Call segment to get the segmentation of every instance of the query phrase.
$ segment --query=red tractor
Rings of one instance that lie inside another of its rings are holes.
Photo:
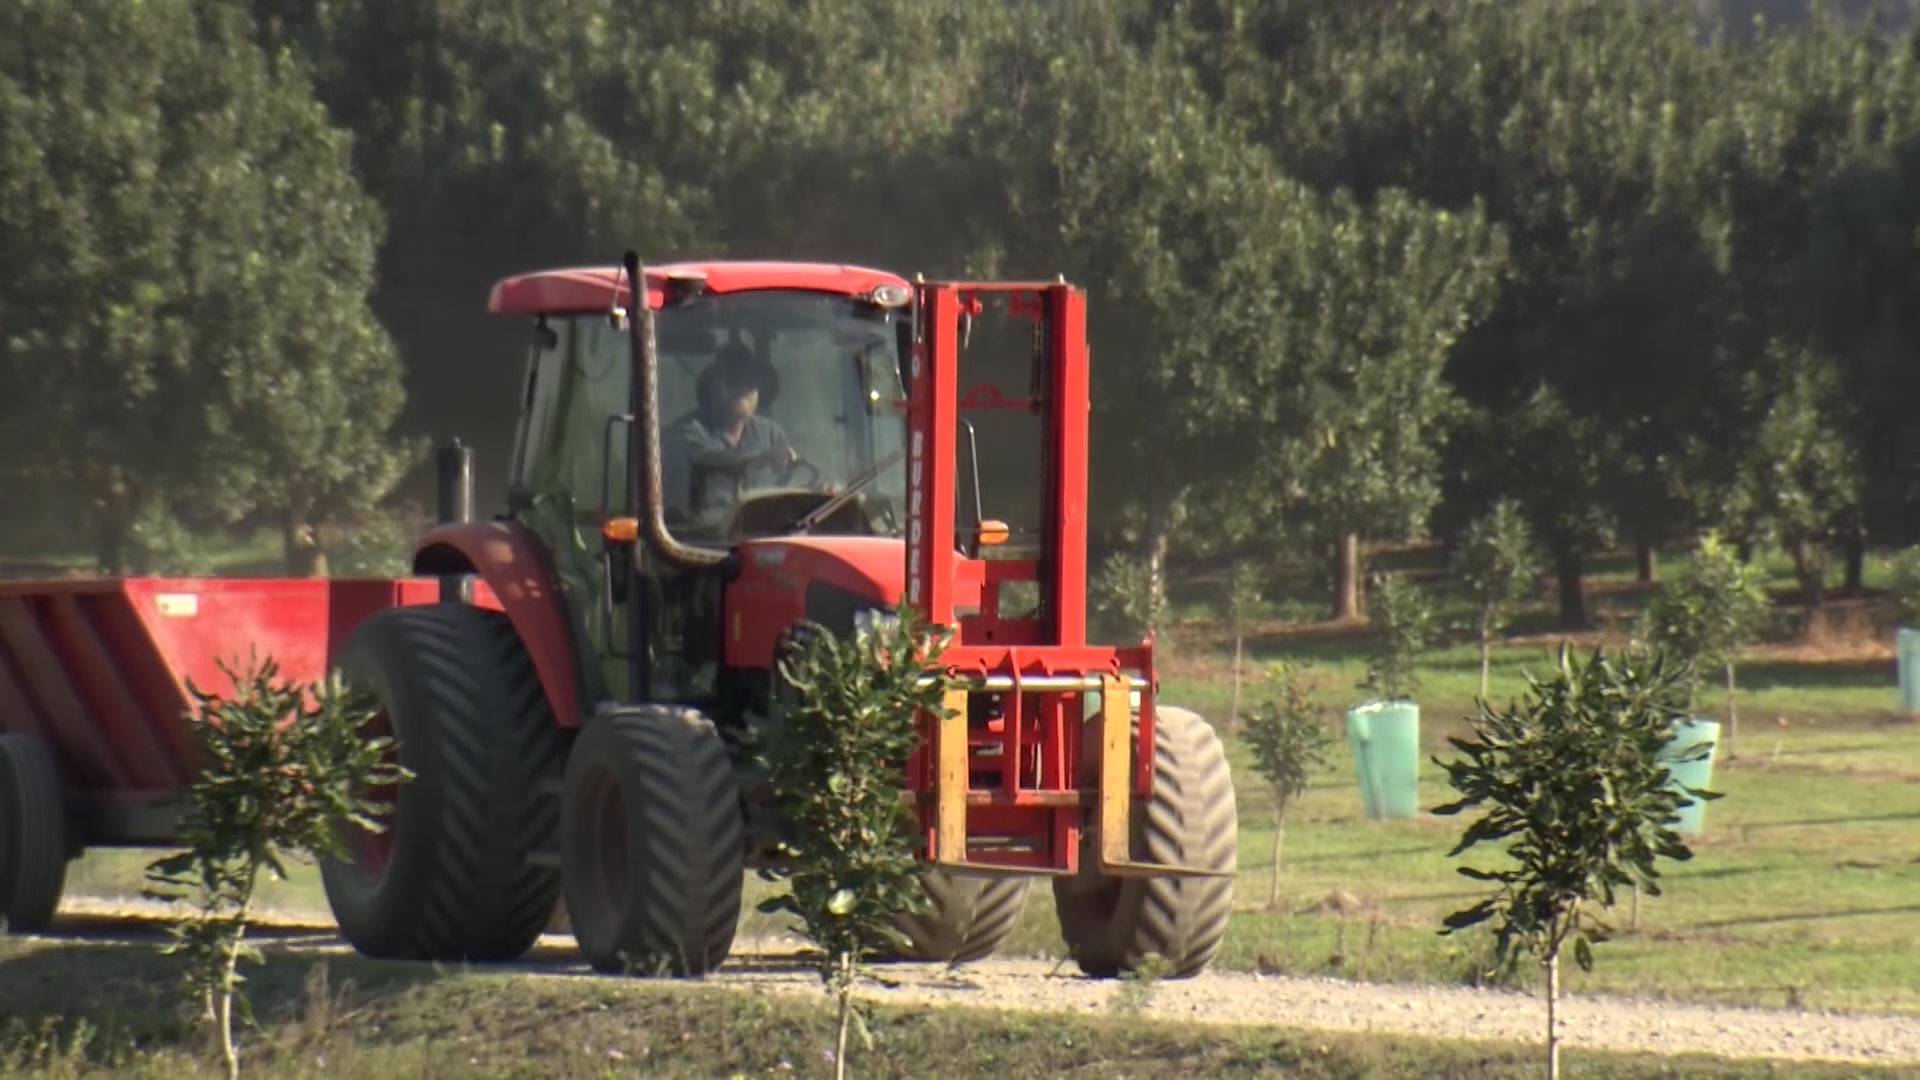
[[[1013,928],[1034,876],[1050,876],[1064,940],[1084,972],[1113,977],[1157,953],[1177,977],[1198,973],[1216,953],[1228,922],[1238,839],[1234,790],[1220,740],[1197,714],[1156,705],[1151,645],[1088,645],[1085,612],[1089,383],[1084,294],[1066,283],[915,283],[874,269],[804,263],[716,262],[643,268],[631,253],[621,266],[536,272],[498,282],[489,309],[528,321],[532,339],[503,515],[482,522],[458,512],[418,540],[413,571],[444,582],[439,598],[392,583],[333,584],[332,636],[311,650],[375,693],[412,781],[397,787],[389,830],[353,837],[352,858],[322,863],[323,885],[343,937],[371,957],[496,962],[527,953],[561,904],[583,955],[596,970],[697,976],[720,966],[733,946],[746,871],[773,857],[781,823],[743,745],[773,714],[779,657],[803,627],[845,635],[908,604],[929,623],[958,631],[944,661],[971,685],[952,720],[923,719],[926,734],[902,777],[924,828],[930,914],[900,918],[912,960],[973,960],[991,954]],[[1038,511],[1026,551],[984,507],[971,412],[1021,418],[1039,428],[1023,498]],[[1024,397],[959,381],[972,326],[989,313],[1028,321]],[[37,918],[60,889],[50,861],[46,872],[20,876]],[[164,824],[136,833],[95,813],[91,836],[159,843]],[[142,589],[126,586],[147,626],[161,626]]]

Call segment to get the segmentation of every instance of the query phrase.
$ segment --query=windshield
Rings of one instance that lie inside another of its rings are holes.
[[[813,526],[813,532],[897,534],[905,482],[904,446],[905,416],[896,404],[905,396],[898,363],[897,322],[908,315],[842,296],[799,290],[771,290],[705,296],[656,313],[664,516],[673,533],[686,542],[720,545],[745,536],[779,532],[830,496],[859,484],[859,498]]]

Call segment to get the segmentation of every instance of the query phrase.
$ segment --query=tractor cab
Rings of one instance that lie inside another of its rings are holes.
[[[509,515],[540,535],[583,641],[585,700],[668,701],[716,708],[724,696],[720,607],[728,566],[744,542],[777,537],[899,539],[905,490],[903,347],[911,324],[909,287],[897,275],[829,264],[717,262],[656,267],[645,270],[647,311],[635,312],[623,267],[543,271],[506,279],[494,287],[491,311],[531,317],[533,325],[508,486]],[[635,318],[651,320],[649,367],[631,349]]]

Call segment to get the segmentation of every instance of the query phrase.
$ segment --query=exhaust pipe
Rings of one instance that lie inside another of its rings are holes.
[[[435,462],[436,484],[436,516],[439,524],[467,523],[472,520],[473,487],[472,448],[464,445],[457,437],[436,448]],[[442,575],[439,585],[439,598],[442,603],[471,603],[471,581],[468,574]]]

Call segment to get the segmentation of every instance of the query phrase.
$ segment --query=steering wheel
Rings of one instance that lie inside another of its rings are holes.
[[[817,490],[823,488],[824,474],[817,466],[803,458],[796,456],[787,463],[782,475],[782,484],[795,484],[797,474],[803,469],[810,474],[811,479],[804,481],[803,486]]]

